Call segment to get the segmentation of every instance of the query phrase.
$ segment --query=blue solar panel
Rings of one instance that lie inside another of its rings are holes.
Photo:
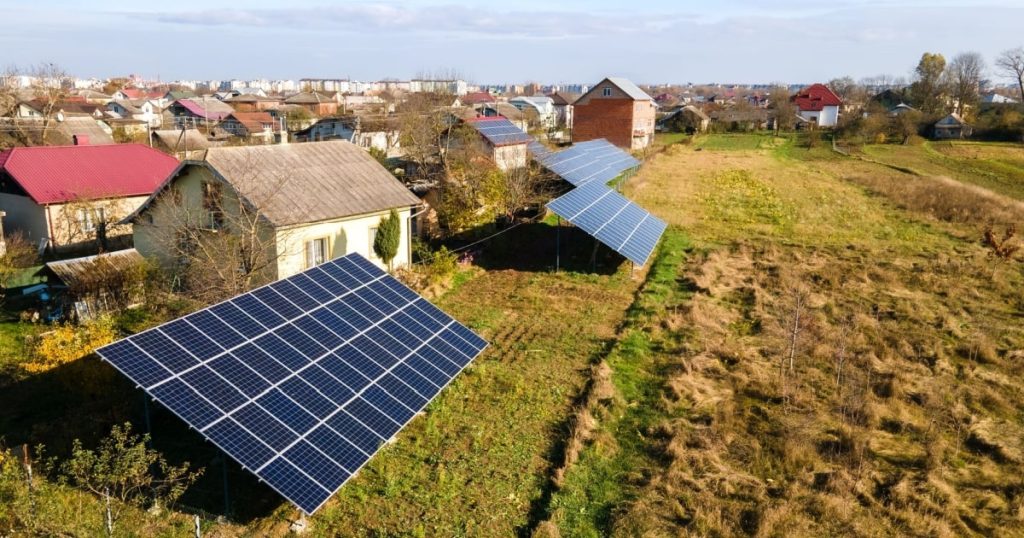
[[[428,404],[488,343],[363,257],[352,254],[99,349],[98,354],[307,514],[313,513],[373,456],[377,449]]]
[[[547,207],[639,266],[646,263],[657,244],[666,227],[665,223],[601,183],[593,182],[575,189],[547,204]]]
[[[605,184],[627,170],[639,166],[640,162],[624,151],[602,139],[580,142],[560,152],[546,152],[533,151],[534,156],[542,165],[577,187],[596,180]]]
[[[498,116],[491,118],[481,118],[467,122],[477,130],[494,146],[500,146],[527,143],[534,140],[514,124],[506,118]]]

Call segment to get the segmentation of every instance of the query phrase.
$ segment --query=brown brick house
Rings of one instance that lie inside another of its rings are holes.
[[[610,77],[604,79],[576,101],[573,107],[573,142],[579,142],[603,138],[615,145],[630,150],[638,150],[647,147],[653,141],[656,106],[652,98],[629,80],[618,77]]]

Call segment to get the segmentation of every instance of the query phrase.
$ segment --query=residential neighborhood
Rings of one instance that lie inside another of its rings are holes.
[[[958,0],[927,7],[909,0],[812,6],[797,2],[510,5],[427,0],[374,3],[279,2],[77,3],[41,1],[0,7],[8,59],[0,69],[0,536],[790,536],[1016,536],[1024,526],[1024,238],[1024,6]]]

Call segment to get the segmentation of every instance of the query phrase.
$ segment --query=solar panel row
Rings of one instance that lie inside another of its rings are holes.
[[[358,254],[351,254],[99,349],[97,353],[161,403],[308,514],[314,512],[484,349],[487,342]]]
[[[577,187],[595,180],[605,184],[630,168],[638,167],[640,163],[632,156],[603,139],[598,139],[579,143],[559,152],[543,154],[535,157],[542,165]]]
[[[602,183],[591,182],[574,189],[566,194],[548,203],[547,207],[636,264],[643,265],[649,258],[666,227],[664,222],[620,195]]]

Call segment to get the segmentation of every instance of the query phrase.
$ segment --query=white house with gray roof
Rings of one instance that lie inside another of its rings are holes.
[[[264,236],[273,238],[273,259],[277,259],[275,270],[269,279],[284,278],[331,259],[357,252],[383,267],[384,263],[373,251],[374,236],[381,220],[394,208],[403,222],[399,251],[393,262],[394,267],[406,266],[411,260],[411,212],[421,201],[364,150],[346,141],[332,141],[258,146],[210,148],[202,155],[182,163],[147,202],[127,220],[132,221],[135,247],[144,257],[156,259],[164,266],[174,265],[174,249],[167,249],[166,241],[175,237],[176,228],[185,225],[209,229],[211,233],[231,233],[231,215],[240,213],[242,205],[252,214],[258,214]]]

